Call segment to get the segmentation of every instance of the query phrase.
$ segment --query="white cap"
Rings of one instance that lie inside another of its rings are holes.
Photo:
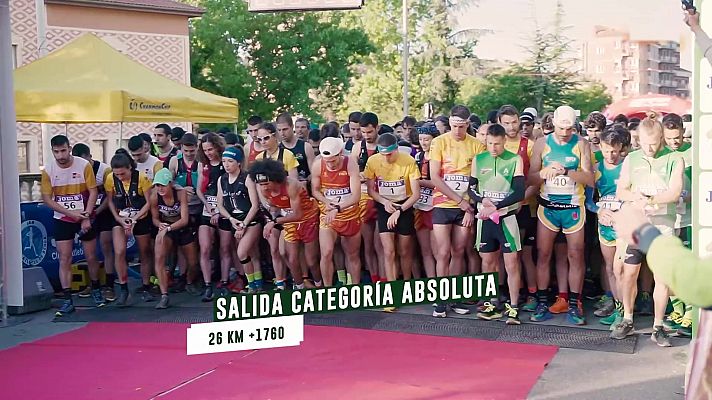
[[[341,139],[333,137],[326,137],[320,142],[319,149],[320,155],[323,157],[332,157],[340,155],[344,147],[344,143]]]
[[[575,126],[576,120],[576,112],[572,107],[568,106],[561,106],[556,109],[553,119],[553,123],[556,127],[563,128],[570,128]]]
[[[525,108],[522,113],[527,113],[531,114],[534,118],[535,120],[538,116],[538,113],[536,109],[532,107],[527,107],[529,108]]]

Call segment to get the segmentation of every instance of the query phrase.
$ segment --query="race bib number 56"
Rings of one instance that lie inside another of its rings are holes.
[[[76,195],[59,195],[55,196],[55,201],[59,204],[65,209],[69,211],[73,211],[84,212],[84,204],[83,197],[80,193]]]

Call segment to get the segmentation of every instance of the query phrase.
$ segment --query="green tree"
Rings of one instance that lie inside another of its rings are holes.
[[[571,95],[570,105],[576,109],[581,110],[581,115],[585,116],[594,111],[600,111],[612,102],[612,97],[608,94],[606,86],[598,81],[587,86],[575,90]]]
[[[253,113],[269,119],[280,112],[287,111],[318,119],[321,113],[314,104],[317,100],[322,103],[340,103],[349,87],[353,71],[351,67],[360,57],[368,54],[374,49],[364,32],[357,26],[346,27],[342,22],[346,14],[340,12],[268,13],[249,13],[245,1],[225,0],[205,0],[198,2],[207,12],[191,24],[191,73],[193,86],[218,94],[239,99],[241,121]]]

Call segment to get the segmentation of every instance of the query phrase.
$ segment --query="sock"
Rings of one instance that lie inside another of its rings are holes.
[[[255,281],[254,274],[249,274],[249,273],[246,275],[248,284],[252,284]]]
[[[528,295],[531,296],[536,296],[537,290],[537,288],[535,287],[529,287],[527,288],[528,292]]]
[[[320,281],[314,281],[315,286],[318,287],[323,287],[323,283],[320,279]]]
[[[92,290],[99,289],[101,288],[100,281],[98,280],[92,280],[91,282],[91,286]]]
[[[569,294],[565,292],[559,292],[558,295],[558,297],[566,301],[569,301]]]
[[[545,306],[548,302],[548,298],[547,291],[545,290],[537,290],[537,300],[539,304],[544,304]]]
[[[106,276],[106,286],[109,287],[113,287],[114,283],[116,279],[116,274],[114,273],[107,273]]]
[[[346,285],[352,285],[353,283],[352,277],[350,273],[349,275],[347,272],[346,277]]]
[[[372,283],[375,283],[380,281],[380,276],[377,274],[371,274],[371,279]]]
[[[128,291],[128,284],[126,283],[121,283],[120,286],[121,291]]]
[[[615,310],[619,312],[619,314],[623,314],[623,306],[622,302],[618,300],[614,300],[615,308]]]
[[[623,317],[626,321],[627,320],[633,321],[633,312],[629,313],[625,311],[624,312]]]
[[[64,288],[63,291],[63,295],[65,300],[67,300],[72,301],[72,297],[71,290],[70,288]]]
[[[671,301],[673,310],[682,315],[683,314],[685,313],[685,304],[676,296],[670,296]]]
[[[254,277],[254,284],[256,288],[261,288],[263,284],[263,281],[262,274],[261,270],[257,270],[259,271],[255,271],[253,275]]]
[[[284,290],[286,286],[286,282],[283,280],[280,280],[276,281],[276,286],[280,289]]]
[[[149,284],[143,284],[142,288],[144,292],[145,291],[149,291],[151,289],[151,285]]]
[[[578,302],[580,297],[580,293],[570,292],[569,299],[569,307],[578,307]]]
[[[662,327],[663,323],[663,321],[662,320],[654,319],[653,328]]]
[[[505,286],[500,284],[498,288],[499,290],[499,295],[501,296],[505,296],[509,293],[508,292]]]
[[[338,281],[344,285],[347,284],[347,280],[346,271],[344,270],[337,270],[337,277]]]
[[[296,289],[300,290],[303,289],[304,289],[304,283],[300,283],[302,284],[295,284]]]
[[[610,291],[606,291],[605,294],[607,296],[610,298],[613,298],[613,295],[611,291],[609,290]]]
[[[381,277],[380,280],[380,282],[388,282],[387,278],[385,277]]]

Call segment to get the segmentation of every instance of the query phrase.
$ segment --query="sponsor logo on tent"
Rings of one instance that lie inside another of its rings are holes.
[[[147,111],[166,110],[170,109],[171,105],[167,103],[150,103],[142,101],[139,101],[135,99],[130,99],[128,106],[131,111]]]

